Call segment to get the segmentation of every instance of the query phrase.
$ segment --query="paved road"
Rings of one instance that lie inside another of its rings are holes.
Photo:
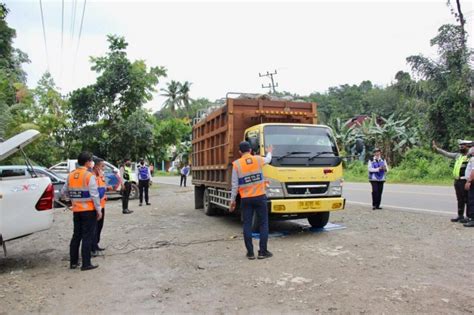
[[[451,216],[455,216],[456,200],[453,187],[449,186],[436,186],[418,185],[396,184],[386,184],[382,198],[382,207],[404,211],[412,211]],[[348,204],[355,204],[371,206],[371,188],[369,183],[355,183],[345,182],[344,187],[343,194],[346,199]],[[179,177],[170,176],[172,177],[155,177],[153,182],[175,185],[179,185]],[[192,185],[190,176],[188,179],[188,185]]]

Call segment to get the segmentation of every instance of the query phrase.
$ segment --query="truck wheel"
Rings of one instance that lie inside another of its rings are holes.
[[[216,210],[215,206],[210,202],[210,196],[209,191],[206,187],[204,190],[204,196],[203,200],[204,212],[206,215],[211,216],[215,215],[217,211]]]
[[[323,228],[328,222],[330,214],[329,212],[322,212],[315,214],[308,217],[308,220],[311,226],[315,228]]]
[[[195,209],[202,209],[204,206],[203,202],[204,188],[203,186],[194,186],[194,193],[195,205]]]
[[[129,199],[138,199],[139,195],[139,189],[137,184],[136,183],[132,183],[131,186],[130,195]]]

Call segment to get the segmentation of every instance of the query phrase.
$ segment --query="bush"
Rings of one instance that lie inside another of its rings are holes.
[[[450,161],[440,155],[425,149],[419,148],[408,150],[404,156],[400,164],[396,167],[389,167],[389,172],[387,176],[387,182],[398,183],[440,184],[449,184],[452,180],[451,172],[452,168]],[[355,161],[347,165],[344,174],[344,178],[348,181],[368,181],[368,176],[367,165],[359,161]]]

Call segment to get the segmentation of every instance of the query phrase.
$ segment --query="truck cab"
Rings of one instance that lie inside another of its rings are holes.
[[[0,243],[3,247],[6,256],[6,249],[5,242],[11,240],[25,236],[40,231],[48,229],[52,226],[53,218],[54,189],[49,177],[37,176],[31,164],[24,153],[22,152],[25,157],[25,163],[29,169],[28,174],[15,172],[5,172],[0,179]],[[18,151],[23,151],[24,147],[39,137],[40,133],[35,130],[27,130],[9,139],[4,142],[0,143],[0,162]]]
[[[330,128],[322,125],[279,123],[270,123],[253,126],[244,131],[245,138],[251,145],[254,154],[265,156],[265,147],[273,146],[272,160],[270,164],[263,166],[263,172],[267,187],[266,191],[270,216],[292,219],[306,217],[313,226],[320,227],[326,225],[329,218],[329,211],[340,210],[344,209],[344,200],[342,196],[342,164],[338,149]]]

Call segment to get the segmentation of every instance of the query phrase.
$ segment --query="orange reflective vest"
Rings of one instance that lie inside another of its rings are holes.
[[[103,175],[101,176],[96,176],[98,189],[99,194],[100,198],[100,204],[101,208],[105,208],[106,200],[107,200],[106,191],[107,189],[105,179]]]
[[[256,197],[260,196],[265,195],[265,183],[262,171],[262,168],[264,164],[264,159],[259,156],[252,156],[250,153],[245,154],[239,159],[233,162],[233,167],[236,171],[238,175],[239,193],[241,198],[247,198]]]
[[[80,167],[70,173],[68,177],[68,191],[72,204],[72,212],[94,211],[95,207],[89,191],[89,184],[91,177],[94,175],[84,167]]]

